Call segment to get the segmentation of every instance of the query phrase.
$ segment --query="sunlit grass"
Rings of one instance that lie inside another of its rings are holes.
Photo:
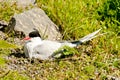
[[[0,80],[29,80],[29,78],[27,76],[19,74],[17,71],[8,71],[8,73],[3,75],[3,77],[1,74],[0,78],[1,76]]]
[[[83,36],[95,30],[100,28],[100,22],[95,19],[97,15],[96,16],[96,11],[95,9],[99,7],[99,2],[93,0],[93,3],[92,1],[88,1],[76,0],[77,1],[71,0],[72,1],[68,0],[61,0],[57,1],[53,0],[49,0],[43,1],[45,0],[38,0],[38,6],[39,6],[43,9],[44,9],[47,14],[59,27],[60,28],[63,35],[63,39],[78,39]],[[46,1],[49,2],[47,4]],[[42,6],[41,4],[42,2]]]
[[[13,49],[11,48],[17,48],[17,46],[13,44],[6,42],[8,41],[0,40],[0,49],[11,49],[9,48]]]

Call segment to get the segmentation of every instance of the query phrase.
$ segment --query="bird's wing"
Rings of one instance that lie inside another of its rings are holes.
[[[39,58],[43,60],[48,59],[49,59],[49,57],[53,54],[55,54],[53,53],[61,47],[61,43],[52,41],[44,40],[41,45],[37,45],[33,50],[34,50],[34,55],[33,55],[35,58]]]

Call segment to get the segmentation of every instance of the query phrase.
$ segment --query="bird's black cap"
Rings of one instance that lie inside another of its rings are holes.
[[[37,29],[33,29],[35,30],[29,33],[29,37],[32,37],[30,38],[35,37],[41,37],[41,35],[40,35],[38,30]]]

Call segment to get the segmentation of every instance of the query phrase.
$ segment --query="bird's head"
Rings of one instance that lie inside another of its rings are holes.
[[[38,30],[34,28],[34,31],[33,31],[28,34],[30,35],[26,37],[22,40],[27,41],[32,41],[41,40],[41,35],[40,35]]]

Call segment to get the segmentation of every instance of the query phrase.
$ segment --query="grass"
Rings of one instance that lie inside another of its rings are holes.
[[[13,48],[17,48],[17,46],[13,44],[6,42],[8,41],[0,40],[0,49],[8,49]]]
[[[66,79],[74,80],[72,79],[81,80],[87,80],[91,79],[96,80],[104,80],[109,79],[110,75],[112,78],[114,77],[118,78],[120,75],[119,67],[120,63],[119,58],[120,60],[120,26],[118,16],[120,4],[119,6],[119,0],[91,0],[62,0],[37,0],[37,6],[43,9],[46,13],[51,19],[55,23],[57,24],[60,29],[62,36],[63,34],[63,39],[68,40],[77,40],[82,37],[100,28],[102,28],[102,29],[101,33],[106,32],[107,32],[107,34],[96,38],[89,42],[79,46],[78,49],[73,49],[67,48],[68,50],[63,54],[67,55],[72,53],[74,54],[73,55],[68,57],[56,60],[52,62],[48,61],[42,61],[44,62],[38,64],[34,63],[26,70],[26,74],[28,74],[28,77],[32,79],[32,75],[33,75],[35,79],[39,79],[58,80],[68,80]],[[22,9],[18,9],[15,4],[11,6],[7,3],[8,4],[0,4],[0,13],[1,11],[0,18],[2,20],[9,21],[11,16],[15,13],[23,12],[22,11]],[[36,71],[41,71],[34,75],[33,74],[29,74],[31,70]],[[118,5],[113,8],[110,7],[111,4],[115,4]],[[7,79],[11,76],[7,75],[4,79]],[[12,73],[19,76],[19,73]],[[5,52],[1,52],[1,54],[3,53]],[[73,53],[78,53],[76,54]]]
[[[19,10],[16,6],[16,4],[10,5],[9,3],[5,2],[0,2],[0,14],[1,12],[0,17],[1,20],[5,20],[5,21],[9,22],[10,18],[16,13],[18,13],[22,12],[22,9],[19,8]]]
[[[7,76],[1,76],[0,80],[29,80],[29,78],[25,76],[20,74],[16,71],[9,71],[5,74],[3,74]]]
[[[93,0],[93,2],[89,1],[83,1],[79,0],[73,1],[75,0],[69,1],[71,0],[67,0],[63,1],[65,0],[54,1],[54,0],[52,1],[48,0],[46,1],[42,0],[38,0],[38,6],[39,6],[46,11],[46,12],[51,19],[58,25],[61,30],[61,32],[63,35],[63,39],[78,39],[83,36],[96,29],[100,28],[99,23],[95,18],[97,16],[94,14],[95,8],[93,7],[98,7],[98,4],[95,3],[98,3]],[[87,12],[90,11],[90,13]],[[45,3],[48,2],[50,3]],[[85,30],[88,29],[87,31]],[[80,33],[83,32],[85,33]],[[42,2],[42,6],[41,4]],[[92,27],[94,28],[91,28]]]

